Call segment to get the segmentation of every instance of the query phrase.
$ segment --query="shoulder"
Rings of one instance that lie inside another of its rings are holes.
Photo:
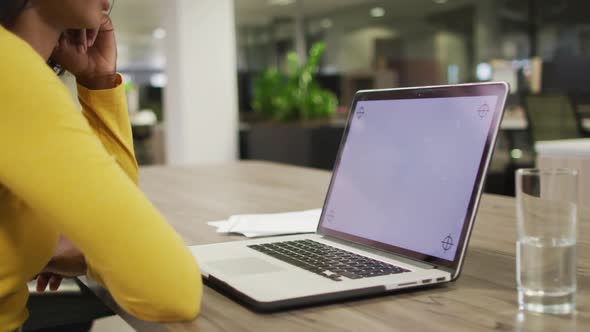
[[[0,66],[0,111],[4,119],[8,112],[17,112],[23,115],[33,111],[48,110],[70,111],[76,107],[67,89],[38,53],[26,42],[4,28],[0,27]]]

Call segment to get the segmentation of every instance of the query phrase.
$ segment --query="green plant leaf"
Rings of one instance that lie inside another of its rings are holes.
[[[268,69],[254,80],[254,95],[253,106],[255,111],[267,118],[279,121],[315,120],[329,117],[334,114],[338,105],[337,99],[333,93],[320,88],[314,80],[314,76],[318,70],[321,57],[325,51],[326,47],[325,43],[318,43],[313,45],[310,51],[308,61],[302,65],[296,53],[290,52],[287,56],[287,74],[283,74],[276,69]]]

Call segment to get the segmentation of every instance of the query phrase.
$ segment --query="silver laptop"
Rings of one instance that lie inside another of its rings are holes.
[[[483,187],[485,175],[493,152],[509,88],[506,82],[384,90],[360,91],[355,96],[316,233],[196,246],[191,249],[199,263],[206,284],[257,311],[266,312],[380,294],[402,289],[426,287],[453,281],[459,277]]]

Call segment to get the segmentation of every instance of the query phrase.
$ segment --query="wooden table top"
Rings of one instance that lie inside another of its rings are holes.
[[[138,331],[289,331],[293,330],[314,331],[493,331],[590,331],[590,218],[582,217],[580,221],[578,247],[578,309],[576,315],[562,316],[519,314],[517,307],[515,275],[515,202],[513,198],[485,195],[482,201],[470,244],[463,272],[458,282],[432,289],[400,293],[374,298],[273,314],[257,314],[205,286],[201,314],[195,321],[186,323],[158,324],[139,321],[117,308],[106,290],[94,289],[100,297]],[[217,234],[214,228],[207,225],[205,221],[220,220],[237,213],[268,213],[308,209],[321,207],[330,178],[330,172],[261,162],[236,162],[226,164],[180,168],[164,167],[142,168],[141,173],[141,188],[181,235],[188,245],[203,244],[244,239],[242,237]]]

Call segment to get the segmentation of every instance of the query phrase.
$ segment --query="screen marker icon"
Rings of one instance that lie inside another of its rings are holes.
[[[484,104],[477,110],[478,114],[481,119],[485,118],[489,113],[490,111],[490,106],[489,108],[488,104]]]
[[[449,233],[449,235],[442,240],[444,241],[441,241],[443,250],[446,252],[451,249],[454,245],[454,242],[452,237]]]
[[[365,116],[366,112],[364,107],[362,105],[358,111],[357,109],[356,115],[358,120],[362,119]]]

